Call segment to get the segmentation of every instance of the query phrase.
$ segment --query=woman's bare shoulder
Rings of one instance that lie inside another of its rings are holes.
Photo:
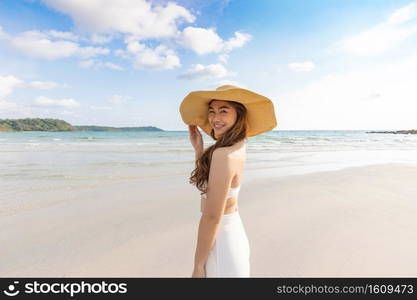
[[[235,160],[235,156],[233,155],[233,151],[232,151],[227,147],[219,147],[214,150],[212,156],[212,161],[215,161],[220,164],[231,163],[233,163]]]
[[[213,155],[212,153],[214,159],[215,156],[217,160],[218,159],[224,160],[228,158],[230,153],[230,149],[227,148],[229,147],[220,147],[215,149],[214,148]]]
[[[213,158],[223,163],[229,162],[234,163],[239,161],[243,159],[242,158],[239,152],[235,149],[231,147],[218,147],[220,148],[216,148],[213,152]]]
[[[213,164],[225,166],[227,165],[230,166],[230,170],[234,173],[232,174],[239,173],[242,168],[242,165],[244,168],[245,162],[245,158],[240,155],[237,155],[236,151],[234,151],[229,147],[218,147],[220,148],[216,148],[213,152],[212,161]]]

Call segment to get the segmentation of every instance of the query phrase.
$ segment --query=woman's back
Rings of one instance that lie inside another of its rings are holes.
[[[228,194],[225,207],[223,214],[227,214],[232,213],[237,210],[238,206],[238,193],[241,187],[241,181],[246,161],[246,144],[244,140],[233,145],[228,147],[224,147],[228,153],[230,159],[231,159],[234,175],[232,179],[231,186],[229,187]],[[204,194],[201,198],[201,204],[200,211],[202,212],[205,205],[206,198]]]

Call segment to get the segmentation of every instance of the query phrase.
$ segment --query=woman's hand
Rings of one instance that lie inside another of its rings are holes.
[[[191,143],[194,148],[196,152],[201,153],[204,151],[204,147],[203,140],[202,136],[198,129],[196,125],[188,125],[189,129],[189,136]]]
[[[205,266],[203,267],[197,267],[195,266],[192,274],[192,278],[205,278],[206,276]]]

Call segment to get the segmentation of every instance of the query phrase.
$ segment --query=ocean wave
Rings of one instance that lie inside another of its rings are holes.
[[[139,146],[146,145],[159,145],[162,143],[155,142],[157,143],[153,142],[143,142],[139,143],[134,143]]]

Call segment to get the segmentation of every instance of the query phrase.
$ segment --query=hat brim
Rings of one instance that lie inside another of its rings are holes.
[[[247,109],[247,123],[248,127],[247,136],[249,137],[270,131],[277,126],[274,106],[271,100],[264,96],[243,88],[235,88],[219,91],[194,91],[189,93],[183,100],[180,106],[180,112],[182,119],[186,124],[199,126],[209,137],[212,127],[208,120],[208,104],[212,99],[238,102],[244,105]]]

